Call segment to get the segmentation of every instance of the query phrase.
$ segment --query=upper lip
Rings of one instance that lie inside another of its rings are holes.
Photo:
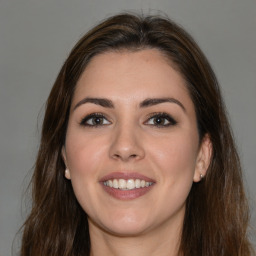
[[[126,180],[131,179],[136,179],[145,180],[147,182],[155,182],[154,180],[142,174],[134,172],[113,172],[104,176],[100,179],[100,182],[103,182],[109,180],[118,179],[122,179]]]

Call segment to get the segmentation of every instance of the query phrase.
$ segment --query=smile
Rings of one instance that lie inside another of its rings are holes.
[[[103,182],[104,186],[106,186],[112,188],[123,190],[129,190],[138,189],[151,186],[152,184],[153,186],[153,182],[149,182],[144,180],[138,179],[127,179],[129,180],[121,179],[115,179],[111,180],[112,179]]]
[[[129,172],[113,172],[105,176],[100,179],[100,185],[101,183],[103,189],[107,194],[116,199],[121,200],[132,200],[141,197],[151,191],[156,183],[156,181],[150,178],[139,173]]]

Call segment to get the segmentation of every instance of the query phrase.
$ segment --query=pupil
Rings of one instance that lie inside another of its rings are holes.
[[[160,118],[156,118],[155,122],[158,124],[161,124],[162,123],[162,119]]]
[[[97,117],[99,118],[95,118],[94,121],[95,124],[100,124],[101,122],[101,118]]]

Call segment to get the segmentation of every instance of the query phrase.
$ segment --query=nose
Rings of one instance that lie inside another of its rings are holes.
[[[143,142],[141,137],[139,137],[139,133],[134,128],[130,127],[124,125],[124,126],[117,128],[113,134],[112,141],[111,145],[109,150],[110,156],[112,159],[124,161],[124,162],[133,161],[139,160],[144,158],[145,154],[145,152],[143,146]]]

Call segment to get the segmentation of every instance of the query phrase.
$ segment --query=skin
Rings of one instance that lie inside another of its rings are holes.
[[[177,255],[185,209],[185,203],[193,182],[200,182],[200,174],[205,175],[210,161],[211,151],[211,143],[208,135],[199,143],[195,110],[183,78],[170,64],[157,49],[148,49],[135,52],[124,51],[103,53],[93,58],[78,81],[72,102],[66,138],[66,143],[63,149],[63,157],[67,167],[66,178],[71,180],[74,191],[78,201],[88,215],[89,227],[92,246],[91,255]],[[147,194],[131,200],[121,200],[114,198],[105,192],[99,181],[102,177],[116,171],[121,172],[135,172],[144,175],[156,181]],[[93,103],[80,103],[85,97],[96,98],[105,98],[112,101],[113,107],[109,108]],[[149,98],[167,98],[173,98],[178,102],[167,102],[145,107],[140,106],[141,102]],[[103,117],[99,126],[89,126],[95,119],[88,119],[86,125],[81,124],[81,120],[92,113],[101,113]],[[156,118],[150,118],[154,112],[167,113],[178,123],[170,123],[165,117],[161,117],[161,126],[155,124]]]

